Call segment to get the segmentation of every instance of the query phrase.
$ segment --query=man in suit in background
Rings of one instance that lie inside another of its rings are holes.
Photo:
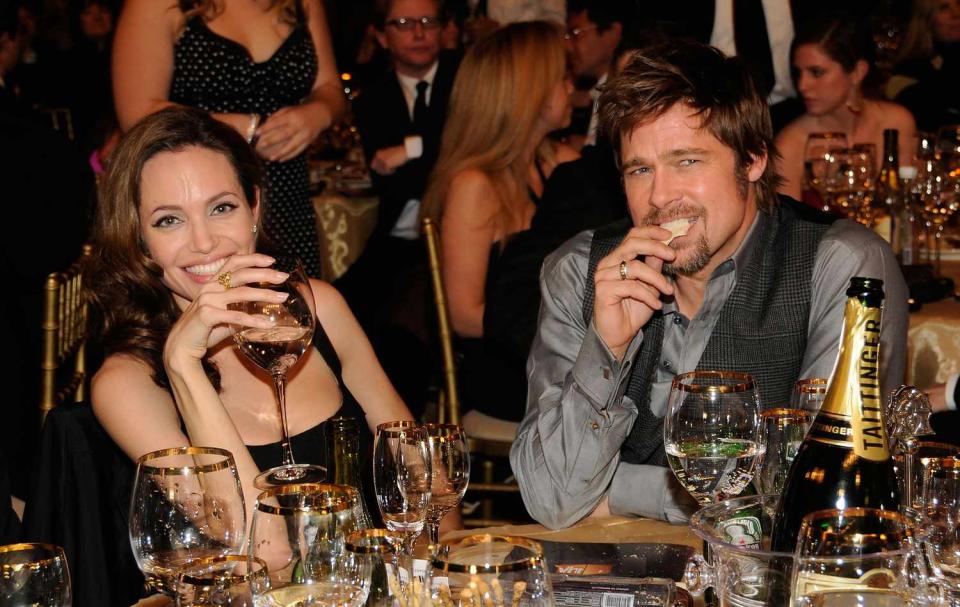
[[[458,64],[458,56],[441,52],[440,42],[442,6],[440,0],[378,0],[375,5],[374,20],[377,40],[389,53],[393,67],[383,78],[364,90],[354,104],[354,113],[373,180],[373,186],[380,200],[377,224],[362,256],[337,283],[370,337],[385,368],[409,406],[415,413],[424,397],[426,368],[411,369],[416,353],[425,346],[427,301],[425,252],[419,240],[419,204],[437,156],[449,98]]]

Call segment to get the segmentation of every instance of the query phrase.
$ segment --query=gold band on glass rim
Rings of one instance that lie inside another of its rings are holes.
[[[941,450],[954,452],[960,454],[960,447],[952,444],[933,441],[920,441],[915,444],[917,451],[917,455],[921,449],[941,449]],[[952,456],[940,456],[943,458],[954,457]]]
[[[210,473],[229,468],[235,464],[231,451],[214,447],[191,447],[179,447],[163,449],[147,453],[138,458],[136,465],[149,467],[151,474],[164,476],[169,475],[180,475],[190,473]],[[149,461],[173,455],[193,456],[198,455],[220,455],[225,459],[209,464],[181,466],[155,466]]]
[[[927,464],[933,470],[937,469],[960,470],[960,459],[952,456],[945,457],[930,457]]]
[[[803,517],[804,522],[811,522],[829,518],[862,518],[867,516],[900,522],[907,524],[909,523],[908,518],[898,511],[890,510],[884,510],[871,508],[855,507],[856,508],[836,509],[829,509],[821,510],[810,513]]]
[[[828,381],[826,378],[815,377],[802,379],[795,382],[794,390],[803,393],[817,393],[826,392]]]
[[[752,376],[747,373],[728,371],[709,371],[694,371],[680,374],[674,377],[672,384],[672,389],[694,393],[708,393],[712,392],[725,393],[743,392],[755,389],[755,382]],[[682,383],[690,379],[707,380],[732,380],[738,383],[715,385],[695,385]]]
[[[56,545],[45,543],[17,543],[13,544],[5,545],[0,546],[0,555],[4,554],[30,550],[45,551],[52,554],[41,559],[20,563],[4,563],[0,564],[0,574],[6,575],[26,570],[39,570],[60,561],[65,562],[65,554],[62,548]]]
[[[384,430],[393,428],[400,429],[407,429],[419,426],[418,422],[411,420],[395,420],[378,424],[376,428],[376,434],[380,433]]]
[[[543,552],[542,547],[538,542],[525,538],[514,536],[478,534],[441,542],[436,553],[432,559],[432,566],[437,569],[446,573],[495,574],[527,570],[543,566]],[[487,544],[493,542],[501,542],[528,549],[535,554],[522,559],[504,563],[492,564],[467,564],[445,561],[443,555],[444,551],[454,547],[467,547]]]
[[[243,575],[239,575],[232,573],[220,573],[197,575],[182,573],[179,579],[180,582],[196,586],[208,587],[245,582],[255,578],[268,576],[267,564],[259,558],[236,554],[228,554],[216,556],[205,557],[189,561],[185,567],[189,568],[233,562],[259,565],[259,569],[249,571]]]
[[[347,536],[345,546],[346,551],[355,554],[382,554],[387,553],[392,554],[398,552],[399,547],[397,542],[390,539],[391,536],[398,539],[401,539],[399,535],[386,529],[377,528],[354,531]],[[367,543],[367,540],[377,540],[375,544]]]
[[[461,426],[452,424],[428,423],[422,426],[426,432],[428,440],[435,443],[452,442],[464,441],[466,438],[466,434]]]
[[[766,420],[775,420],[779,422],[797,421],[808,422],[811,416],[809,412],[801,409],[779,407],[765,410],[760,412],[761,419]]]
[[[258,496],[255,508],[261,512],[278,515],[287,515],[299,513],[332,514],[344,511],[352,508],[358,503],[359,493],[355,488],[349,486],[325,483],[302,483],[273,487],[261,492]],[[299,506],[292,506],[270,505],[263,503],[265,499],[299,495],[307,499],[310,503]]]

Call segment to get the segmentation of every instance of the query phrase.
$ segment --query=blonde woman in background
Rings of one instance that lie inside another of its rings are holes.
[[[486,284],[497,279],[496,265],[503,242],[516,233],[528,229],[547,178],[558,164],[578,157],[571,148],[548,139],[548,134],[569,124],[572,85],[567,76],[564,42],[560,28],[546,22],[535,21],[511,24],[473,45],[460,66],[453,89],[439,157],[424,200],[423,214],[440,223],[442,264],[453,329],[461,339],[461,398],[466,409],[474,409],[502,419],[519,421],[524,411],[526,383],[523,369],[502,369],[502,361],[485,353],[482,341]]]

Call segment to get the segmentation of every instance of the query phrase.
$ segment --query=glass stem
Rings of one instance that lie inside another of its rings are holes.
[[[936,267],[936,276],[942,276],[941,269],[941,245],[943,225],[941,224],[936,227],[934,238],[935,242]]]
[[[281,439],[282,462],[282,466],[291,466],[295,464],[292,450],[290,443],[287,414],[285,403],[285,373],[272,373],[281,422],[282,440]]]
[[[429,542],[431,547],[433,547],[432,550],[436,550],[436,548],[439,544],[439,521],[428,521],[427,524]]]

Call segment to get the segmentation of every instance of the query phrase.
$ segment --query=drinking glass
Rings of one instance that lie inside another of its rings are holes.
[[[253,514],[249,551],[250,556],[264,561],[269,572],[270,588],[255,595],[256,607],[286,607],[293,604],[302,607],[355,607],[362,604],[364,597],[362,581],[364,574],[345,557],[344,538],[355,530],[355,504],[358,494],[352,487],[328,484],[292,484],[270,488],[259,495]]]
[[[431,584],[434,605],[451,605],[457,607],[473,607],[481,605],[491,607],[523,606],[528,607],[550,607],[554,605],[553,593],[541,545],[526,538],[480,534],[442,542],[431,561]]]
[[[396,588],[399,583],[396,577],[395,558],[397,547],[402,542],[402,538],[385,529],[368,529],[354,532],[347,536],[345,547],[348,557],[356,564],[353,566],[361,567],[366,574],[362,582],[364,602],[368,607],[392,607]]]
[[[424,424],[431,458],[431,495],[426,516],[426,524],[431,545],[436,546],[439,541],[439,525],[442,518],[459,505],[467,488],[470,474],[470,456],[465,433],[460,426],[448,424]]]
[[[864,150],[846,149],[835,152],[836,162],[827,164],[827,181],[834,204],[847,216],[868,227],[873,223],[873,213],[871,208],[874,185],[874,162],[869,152]]]
[[[228,450],[208,447],[180,447],[151,452],[138,459],[137,468],[129,517],[129,535],[134,556],[148,583],[155,591],[174,597],[178,572],[189,562],[200,558],[225,555],[241,549],[246,531],[246,514],[242,490],[233,457]]]
[[[922,539],[926,556],[932,571],[933,582],[939,588],[945,605],[952,607],[960,606],[960,460],[952,458],[930,460],[924,481],[922,514],[924,533]]]
[[[819,410],[827,390],[828,378],[823,378],[815,377],[796,380],[791,397],[790,408],[807,411],[810,415],[808,422],[811,424],[813,419]]]
[[[831,606],[838,607],[904,605],[927,605],[929,591],[922,570],[912,522],[900,512],[867,508],[817,510],[803,518],[798,538],[792,580],[793,604],[798,607]]]
[[[269,588],[269,578],[265,563],[258,559],[252,559],[245,555],[230,554],[222,556],[203,558],[192,562],[180,571],[177,584],[176,607],[253,607],[253,597],[263,593]]]
[[[765,453],[756,476],[756,484],[761,494],[778,494],[782,492],[790,467],[809,426],[811,414],[800,409],[776,408],[762,411],[761,416],[765,430]]]
[[[940,273],[941,244],[943,227],[960,206],[960,196],[957,191],[960,186],[960,175],[953,176],[934,160],[928,160],[919,167],[911,196],[914,205],[924,223],[924,235],[927,242],[928,260],[931,251],[935,251],[936,271]],[[932,233],[933,245],[930,243]]]
[[[821,132],[810,134],[805,145],[804,156],[804,179],[802,199],[807,203],[826,211],[830,210],[826,200],[826,185],[825,180],[827,160],[831,154],[831,150],[847,147],[846,134],[838,132]]]
[[[423,529],[428,506],[431,498],[431,458],[425,429],[418,427],[388,426],[378,433],[374,450],[373,467],[374,485],[378,504],[383,520],[389,530],[404,536],[405,550],[408,554],[412,553],[413,544]]]
[[[905,503],[908,495],[912,498],[907,505],[918,512],[922,512],[924,504],[923,485],[932,465],[938,464],[937,460],[950,457],[960,457],[960,447],[946,443],[927,441],[910,442],[911,452],[894,449],[892,456],[900,494]],[[909,492],[907,485],[908,477],[910,481]]]
[[[21,543],[0,546],[0,604],[11,607],[72,607],[71,584],[67,561],[62,548],[50,544],[34,543]]]
[[[751,482],[758,459],[764,455],[763,426],[761,421],[759,396],[753,377],[745,373],[722,371],[694,371],[676,376],[672,382],[667,413],[664,419],[664,440],[668,463],[681,484],[702,505],[736,496]]]
[[[268,329],[239,326],[235,327],[234,336],[237,347],[249,360],[270,373],[274,384],[282,435],[282,464],[258,475],[254,481],[256,488],[262,489],[285,484],[325,481],[325,469],[319,466],[295,463],[291,446],[285,401],[286,374],[299,360],[311,343],[315,327],[314,304],[311,286],[300,262],[280,258],[273,266],[276,270],[287,272],[290,276],[282,283],[250,283],[251,287],[287,293],[289,297],[283,302],[244,301],[230,304],[230,308],[254,316],[261,316],[272,322],[274,326]]]

